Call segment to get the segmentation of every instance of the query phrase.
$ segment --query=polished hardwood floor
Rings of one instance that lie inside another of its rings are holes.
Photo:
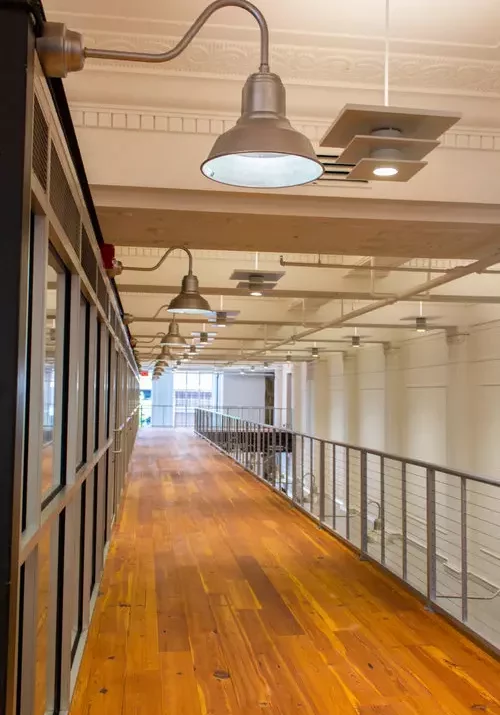
[[[278,715],[462,715],[478,712],[500,714],[500,665],[440,617],[424,610],[422,604],[391,579],[350,551],[205,442],[186,433],[146,429],[140,433],[132,462],[130,480],[121,518],[115,530],[73,700],[71,715],[253,715],[260,712]]]

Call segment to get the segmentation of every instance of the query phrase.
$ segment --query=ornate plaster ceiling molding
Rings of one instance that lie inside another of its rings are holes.
[[[318,87],[353,87],[379,90],[383,84],[384,63],[382,51],[366,51],[346,47],[324,46],[307,46],[299,44],[282,44],[274,42],[272,46],[272,68],[288,83]],[[500,97],[500,61],[480,60],[465,57],[420,55],[399,52],[392,54],[390,64],[391,87],[396,91],[442,93],[459,96],[477,96]],[[191,75],[215,78],[232,78],[243,79],[258,65],[258,46],[255,42],[207,38],[196,39],[179,58],[165,65],[124,63],[112,63],[101,61],[89,61],[87,71],[104,67],[109,71],[112,65],[120,73],[129,69],[137,73],[161,75]],[[159,52],[174,44],[179,37],[96,31],[84,34],[88,47],[99,46],[118,50]]]
[[[73,121],[76,127],[122,130],[146,132],[155,132],[217,136],[226,131],[235,124],[237,117],[219,116],[205,114],[171,113],[153,112],[147,109],[143,110],[98,106],[85,106],[73,103],[72,108]],[[491,151],[500,151],[500,130],[469,128],[459,126],[446,133],[443,139],[442,146],[446,148]],[[309,120],[305,122],[293,121],[294,126],[309,137],[314,142],[318,142],[328,127],[329,122]]]

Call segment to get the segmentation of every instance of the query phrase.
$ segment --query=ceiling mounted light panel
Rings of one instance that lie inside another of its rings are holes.
[[[439,137],[460,119],[460,115],[444,113],[436,111],[382,106],[356,105],[346,105],[324,136],[320,143],[321,147],[346,147],[337,160],[342,166],[349,165],[354,166],[345,179],[359,181],[389,181],[406,182],[427,165],[423,158],[439,145]]]

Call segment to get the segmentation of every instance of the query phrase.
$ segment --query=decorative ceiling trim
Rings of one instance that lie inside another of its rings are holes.
[[[104,107],[90,107],[72,104],[73,121],[76,127],[152,132],[217,136],[226,131],[235,124],[237,117],[224,117],[204,114],[172,113],[154,112],[150,110],[129,110],[124,108]],[[446,148],[491,151],[500,151],[500,130],[455,127],[443,136],[442,146]],[[322,121],[293,121],[294,127],[305,134],[314,142],[318,142],[330,124]]]
[[[271,54],[272,68],[288,83],[320,87],[349,87],[371,89],[382,89],[384,75],[384,57],[382,51],[370,51],[334,46],[311,46],[291,44],[281,44],[273,42]],[[417,92],[442,92],[453,95],[500,97],[500,62],[452,56],[437,56],[392,52],[390,63],[391,86],[394,91]],[[141,73],[159,75],[190,75],[217,78],[243,79],[258,66],[259,50],[257,43],[246,41],[236,42],[224,39],[197,38],[175,61],[165,64],[149,64],[138,66],[133,63],[111,63],[100,60],[88,61],[87,69],[114,71],[132,70]],[[159,52],[176,43],[178,37],[92,30],[85,33],[85,41],[89,47],[99,46],[117,50]]]

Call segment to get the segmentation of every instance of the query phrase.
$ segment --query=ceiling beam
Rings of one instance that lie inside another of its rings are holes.
[[[264,298],[284,298],[340,300],[363,300],[368,301],[397,297],[393,294],[385,293],[372,293],[364,291],[337,291],[333,292],[323,291],[306,291],[295,289],[274,289],[270,291],[264,291]],[[464,295],[430,294],[422,295],[418,294],[396,302],[417,302],[421,301],[439,303],[500,304],[500,296],[492,295]],[[119,283],[118,287],[121,294],[177,295],[179,291],[179,286],[129,284]],[[257,303],[259,299],[249,296],[248,291],[243,289],[224,287],[204,287],[200,290],[203,295],[232,296],[245,297]]]

